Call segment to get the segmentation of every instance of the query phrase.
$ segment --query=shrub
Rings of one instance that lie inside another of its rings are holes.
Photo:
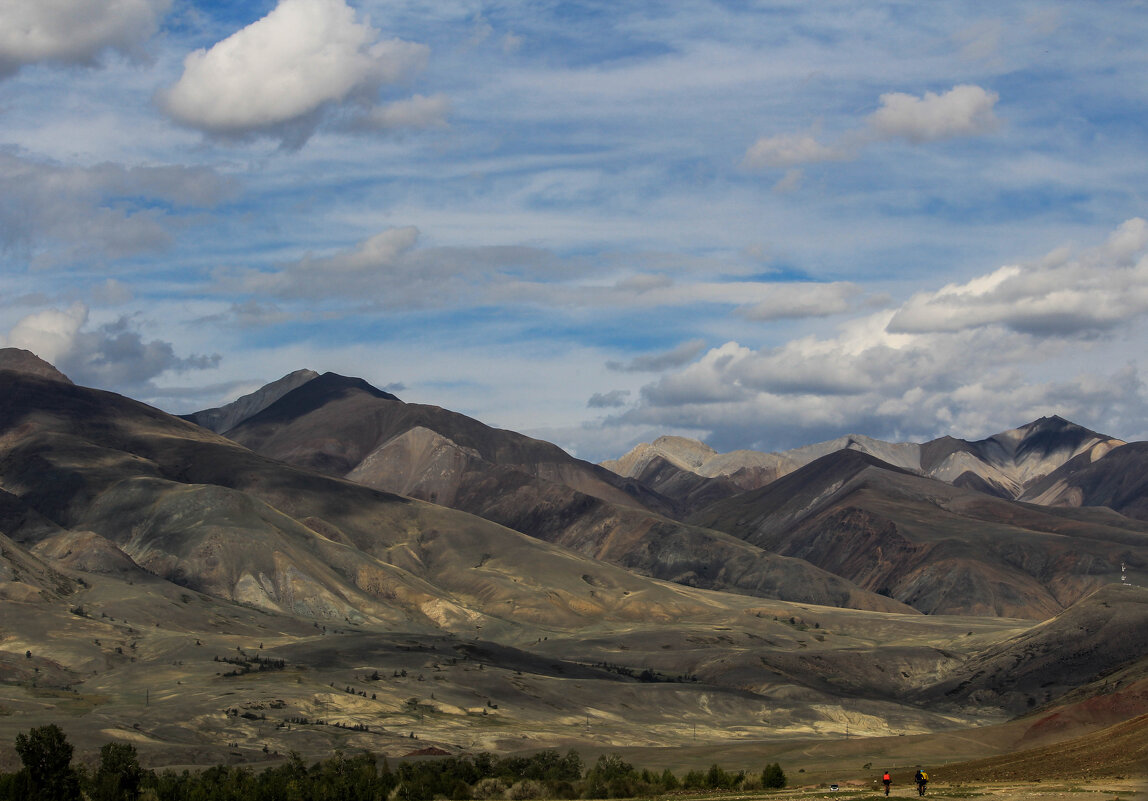
[[[785,788],[787,781],[786,777],[779,764],[775,762],[766,766],[762,773],[762,785],[764,788],[775,789]]]
[[[528,799],[538,799],[546,797],[547,793],[545,787],[539,782],[529,779],[525,779],[515,783],[506,791],[505,796],[508,801],[525,801]]]
[[[472,797],[480,801],[485,801],[502,798],[507,788],[498,778],[483,778],[476,783],[471,790]]]

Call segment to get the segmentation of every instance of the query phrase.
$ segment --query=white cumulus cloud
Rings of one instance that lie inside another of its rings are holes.
[[[1102,246],[1085,252],[1076,258],[1061,250],[1034,264],[1006,266],[962,284],[948,285],[934,292],[916,294],[891,318],[890,330],[909,333],[950,332],[986,326],[1001,326],[1017,332],[1064,336],[1092,336],[1148,314],[1148,222],[1136,217],[1123,223]]]
[[[183,372],[214,367],[222,358],[218,355],[198,355],[179,357],[170,343],[160,340],[146,341],[128,316],[89,330],[89,308],[77,301],[66,309],[46,309],[26,316],[17,322],[6,336],[0,336],[0,344],[27,350],[51,363],[77,384],[128,391],[150,388],[152,380],[166,371]]]
[[[31,314],[19,320],[4,339],[8,347],[22,348],[53,364],[58,364],[59,360],[73,349],[77,335],[88,319],[88,308],[78,301],[65,310],[49,309]]]
[[[850,157],[843,149],[823,145],[811,134],[783,134],[778,136],[761,137],[748,149],[743,159],[743,166],[748,169],[755,169],[767,167],[791,167],[803,164],[843,160]]]
[[[104,51],[113,49],[133,55],[140,45],[154,34],[162,17],[170,5],[170,0],[0,0],[0,78],[12,75],[25,65],[46,62],[69,64],[93,65]]]
[[[800,183],[802,174],[793,168],[808,164],[855,159],[865,145],[884,140],[903,139],[915,145],[946,139],[983,135],[1000,125],[994,109],[1000,95],[975,85],[959,85],[941,94],[927,92],[921,97],[897,92],[881,94],[879,108],[865,119],[866,126],[847,131],[836,144],[824,144],[812,133],[764,136],[755,141],[744,154],[741,164],[744,169],[790,169],[789,173],[775,188],[779,191],[790,191]]]
[[[377,94],[382,85],[396,82],[424,68],[429,54],[428,46],[396,39],[379,40],[379,31],[357,18],[354,10],[342,0],[282,0],[272,12],[210,48],[187,55],[182,76],[176,84],[157,96],[161,105],[176,121],[215,136],[242,138],[259,134],[280,138],[285,144],[299,146],[310,136],[329,107],[347,104],[372,109],[377,103]]]
[[[1010,423],[1021,424],[1045,414],[1060,414],[1088,425],[1099,420],[1137,432],[1148,409],[1137,345],[1148,327],[1148,222],[1135,217],[1119,226],[1105,243],[1077,254],[1063,248],[1032,264],[1004,266],[968,280],[914,296],[900,306],[848,320],[831,336],[808,335],[758,350],[733,341],[705,351],[697,359],[641,387],[639,403],[613,420],[618,425],[645,425],[663,430],[707,428],[709,442],[716,447],[788,447],[857,431],[892,439],[922,439],[946,433],[988,434]]]
[[[974,85],[959,85],[942,94],[926,92],[922,98],[903,93],[889,93],[881,95],[879,109],[868,117],[869,126],[881,136],[887,138],[901,137],[916,144],[956,137],[981,135],[992,130],[999,124],[993,109],[999,98],[998,94]]]

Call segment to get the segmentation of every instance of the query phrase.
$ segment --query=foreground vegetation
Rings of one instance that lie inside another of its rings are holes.
[[[133,745],[110,742],[101,748],[98,766],[72,765],[72,748],[61,729],[53,724],[17,735],[15,746],[24,767],[14,774],[0,773],[0,801],[130,801],[430,801],[436,797],[461,801],[588,798],[597,799],[649,796],[676,790],[752,790],[784,787],[787,779],[778,763],[768,764],[759,775],[727,772],[715,764],[708,771],[694,770],[680,778],[667,769],[660,774],[638,769],[615,755],[603,755],[588,769],[574,750],[562,755],[550,749],[527,757],[499,757],[486,753],[468,756],[406,760],[393,769],[368,752],[350,756],[337,752],[330,758],[307,767],[296,753],[283,764],[256,773],[245,767],[215,766],[199,772],[152,771],[141,767]]]

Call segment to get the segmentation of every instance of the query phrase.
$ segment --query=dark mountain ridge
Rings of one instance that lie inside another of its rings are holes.
[[[296,371],[224,406],[200,411],[189,415],[181,415],[185,419],[218,433],[222,433],[262,410],[288,392],[318,377],[318,373],[305,369]]]

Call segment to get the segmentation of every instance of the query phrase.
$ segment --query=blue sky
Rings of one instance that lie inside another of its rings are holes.
[[[186,0],[18,0],[0,6],[0,344],[31,349],[81,383],[121,392],[177,413],[220,405],[300,367],[360,376],[411,401],[437,404],[555,442],[582,457],[600,461],[664,433],[699,437],[717,448],[783,449],[848,433],[917,441],[946,433],[974,439],[1054,413],[1120,438],[1148,439],[1148,396],[1142,382],[1148,298],[1148,9],[1140,2],[1073,3],[749,2],[517,3],[294,0],[240,4]]]

